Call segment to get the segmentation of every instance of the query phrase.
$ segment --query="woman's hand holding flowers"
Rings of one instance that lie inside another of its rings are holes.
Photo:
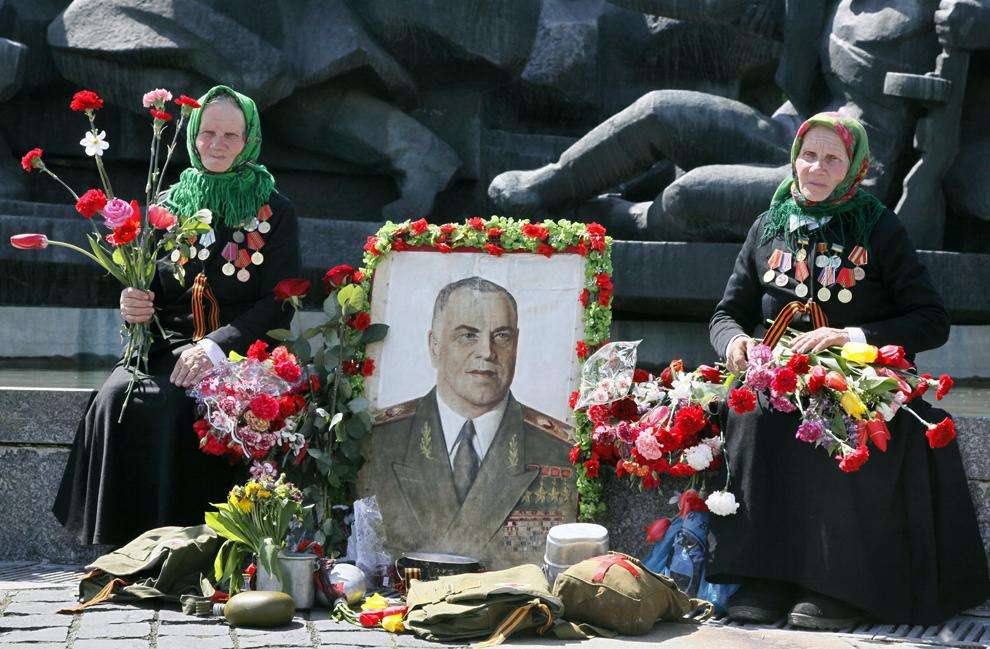
[[[727,366],[730,371],[737,374],[746,370],[749,353],[756,342],[748,336],[740,335],[733,339],[729,344],[726,355]]]
[[[134,324],[142,324],[150,321],[154,314],[154,293],[151,291],[144,291],[131,287],[123,289],[120,295],[120,311],[123,318],[126,322]]]
[[[791,348],[794,352],[802,354],[813,353],[817,353],[822,351],[829,347],[836,346],[841,346],[850,341],[849,333],[845,329],[841,329],[828,327],[821,327],[811,331],[800,334],[792,341]]]
[[[194,346],[182,352],[169,380],[175,385],[184,388],[190,388],[197,384],[206,373],[213,368],[213,364],[205,350],[199,346]]]

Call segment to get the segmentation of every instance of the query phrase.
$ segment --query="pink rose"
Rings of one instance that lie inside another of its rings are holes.
[[[108,229],[116,229],[121,227],[129,221],[133,214],[133,210],[129,203],[119,198],[114,198],[107,202],[102,211],[104,216],[105,224]]]
[[[145,108],[149,108],[156,106],[159,108],[163,108],[166,102],[170,101],[172,99],[172,95],[168,90],[159,88],[150,91],[144,94],[142,99],[142,103]]]

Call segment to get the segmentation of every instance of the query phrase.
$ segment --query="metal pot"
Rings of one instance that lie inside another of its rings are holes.
[[[261,564],[257,562],[256,586],[258,590],[281,591],[291,596],[297,609],[311,609],[314,603],[315,591],[313,575],[315,570],[315,555],[306,553],[287,553],[279,552],[278,559],[285,581],[284,585],[275,575],[269,573]]]

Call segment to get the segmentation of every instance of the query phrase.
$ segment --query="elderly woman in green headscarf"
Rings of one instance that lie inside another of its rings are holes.
[[[726,439],[733,491],[741,503],[735,516],[713,517],[712,528],[717,540],[709,578],[742,585],[727,607],[729,616],[740,621],[770,623],[787,614],[790,624],[817,629],[842,629],[868,616],[888,623],[935,624],[990,597],[986,561],[956,442],[932,452],[914,421],[899,413],[889,423],[892,436],[886,453],[874,453],[860,472],[844,473],[809,443],[810,429],[798,430],[798,414],[778,412],[761,403],[753,413],[729,414]],[[780,327],[764,327],[794,301],[802,306],[790,326],[801,331],[791,344],[796,352],[811,353],[851,341],[903,346],[909,356],[943,345],[949,333],[949,320],[941,298],[897,216],[859,186],[870,166],[867,134],[858,120],[823,112],[801,125],[791,149],[792,175],[776,190],[769,209],[753,223],[710,324],[711,342],[734,372],[745,368],[751,357],[766,353],[756,337],[765,330],[769,340]],[[938,421],[945,413],[925,412],[929,421]],[[918,400],[911,404],[923,412],[932,407]]]
[[[201,107],[192,111],[187,130],[187,146],[191,165],[158,202],[175,214],[190,215],[205,207],[213,213],[212,230],[198,239],[184,264],[185,276],[181,283],[162,265],[148,293],[129,288],[121,292],[120,311],[126,322],[147,322],[156,312],[164,328],[176,333],[169,340],[156,340],[148,360],[151,377],[138,385],[119,425],[116,420],[130,375],[119,365],[97,393],[80,423],[54,508],[55,516],[83,543],[120,544],[155,526],[200,524],[209,503],[224,499],[237,474],[227,461],[201,453],[194,428],[194,402],[185,391],[231,352],[245,353],[248,346],[274,328],[287,327],[291,314],[272,294],[277,282],[298,274],[299,260],[296,217],[289,201],[275,190],[275,179],[258,161],[262,141],[258,111],[251,99],[227,87],[217,85],[198,100]]]

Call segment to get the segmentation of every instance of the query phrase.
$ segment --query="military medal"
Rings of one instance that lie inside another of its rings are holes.
[[[232,276],[236,271],[234,264],[232,263],[237,257],[237,245],[231,241],[224,248],[221,254],[222,257],[227,260],[221,269],[224,275],[228,276]]]
[[[777,268],[780,272],[775,278],[774,283],[779,287],[785,287],[788,283],[788,278],[786,274],[792,267],[792,253],[784,251],[780,258],[780,261]]]
[[[763,279],[765,283],[775,282],[776,273],[775,271],[781,264],[785,255],[784,251],[780,249],[775,249],[767,261],[769,268],[763,275]]]
[[[259,210],[257,217],[259,223],[257,228],[260,233],[266,234],[270,231],[271,227],[270,223],[268,221],[272,214],[272,212],[269,204],[264,204]]]
[[[272,214],[271,208],[267,203],[260,207],[256,216],[241,224],[231,235],[232,241],[225,246],[222,255],[228,261],[221,269],[224,274],[228,276],[236,274],[237,279],[242,282],[247,282],[251,275],[247,267],[251,265],[260,266],[265,260],[264,254],[260,252],[266,242],[261,235],[270,231],[271,227],[269,220]],[[244,248],[239,247],[239,244],[246,244]]]
[[[865,277],[865,270],[861,267],[868,264],[868,253],[864,246],[856,245],[850,252],[848,256],[849,261],[854,265],[852,272],[856,281],[862,281]]]
[[[821,268],[825,267],[828,263],[828,260],[826,256],[827,250],[827,244],[821,242],[817,244],[817,249],[818,255],[815,260],[816,267]]]
[[[856,283],[852,270],[848,268],[843,268],[839,271],[836,282],[844,287],[838,292],[837,297],[838,300],[843,303],[849,303],[852,299],[852,293],[849,289]]]

